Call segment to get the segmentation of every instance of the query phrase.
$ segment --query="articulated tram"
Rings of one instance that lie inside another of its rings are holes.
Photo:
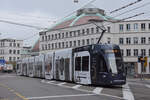
[[[58,50],[54,52],[50,52],[46,54],[34,57],[31,57],[23,59],[18,61],[17,66],[17,74],[20,75],[26,75],[24,76],[43,78],[51,80],[52,79],[64,81],[68,81],[77,83],[81,84],[85,84],[90,85],[88,84],[97,85],[122,85],[126,83],[126,77],[125,70],[123,62],[123,59],[121,55],[120,49],[118,45],[98,44],[92,44],[94,45],[90,45],[74,48],[65,49],[61,50]]]

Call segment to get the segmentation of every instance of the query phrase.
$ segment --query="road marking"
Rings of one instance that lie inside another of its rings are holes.
[[[132,93],[128,84],[124,84],[126,85],[123,85],[123,98],[126,100],[134,100],[134,97]]]
[[[150,88],[150,85],[146,84],[145,86],[149,88]]]
[[[93,93],[98,94],[100,94],[103,89],[103,88],[96,87],[93,91]]]
[[[40,99],[53,98],[57,98],[68,97],[73,97],[86,96],[92,96],[97,94],[78,94],[76,95],[60,95],[52,96],[48,96],[36,97],[29,97],[26,99],[37,99],[35,100]]]
[[[89,93],[93,93],[93,91],[86,90],[77,88],[73,88],[69,86],[64,85],[60,85],[61,87],[74,89],[80,91]],[[100,95],[114,98],[121,99],[122,100],[123,98],[122,97],[111,95],[102,93],[100,94],[94,94],[96,95]],[[52,82],[53,83],[49,82],[51,83],[48,83],[56,86],[58,86],[58,85]],[[44,83],[45,83],[45,82],[44,81]]]
[[[56,84],[60,86],[66,84],[66,82],[61,82],[63,83]]]
[[[24,100],[29,100],[20,94],[16,92],[13,93],[15,94],[19,97]]]
[[[77,89],[83,85],[76,85],[72,87],[73,89]]]

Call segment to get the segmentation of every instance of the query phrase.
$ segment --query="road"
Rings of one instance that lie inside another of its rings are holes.
[[[131,81],[127,82],[127,84],[123,86],[109,87],[103,87],[85,86],[77,84],[70,83],[52,80],[48,80],[42,79],[32,78],[20,76],[16,76],[15,74],[0,74],[0,100],[150,100],[150,94],[149,96],[150,90],[150,86],[147,82],[147,84],[139,82],[135,82]]]

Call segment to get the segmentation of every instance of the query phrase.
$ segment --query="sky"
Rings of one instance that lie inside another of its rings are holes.
[[[140,2],[136,4],[113,14],[110,14],[109,12],[116,9],[128,4],[138,0],[78,0],[78,3],[74,3],[74,0],[0,0],[0,38],[11,38],[15,39],[24,40],[24,46],[31,46],[39,39],[38,33],[43,30],[41,30],[33,28],[11,24],[1,22],[1,20],[24,24],[43,28],[50,28],[54,23],[59,21],[66,16],[72,13],[81,8],[89,2],[92,1],[91,5],[98,8],[103,9],[104,9],[107,15],[120,19],[135,15],[136,14],[145,12],[145,14],[135,18],[133,19],[150,19],[150,1],[148,0],[143,0]],[[119,16],[118,15],[126,11],[129,12],[123,15]],[[130,12],[127,10],[131,10],[137,7],[141,7]]]

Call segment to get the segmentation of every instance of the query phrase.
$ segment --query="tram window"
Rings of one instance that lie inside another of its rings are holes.
[[[61,57],[59,66],[61,74],[62,75],[63,75],[64,67],[64,58],[62,58]]]
[[[68,58],[66,58],[65,61],[65,68],[68,68],[69,66],[70,59]]]
[[[75,69],[76,71],[80,71],[81,69],[81,57],[76,57],[75,60]]]
[[[82,59],[82,71],[88,71],[89,69],[89,56],[83,56]]]
[[[17,71],[19,68],[20,64],[17,64]]]

